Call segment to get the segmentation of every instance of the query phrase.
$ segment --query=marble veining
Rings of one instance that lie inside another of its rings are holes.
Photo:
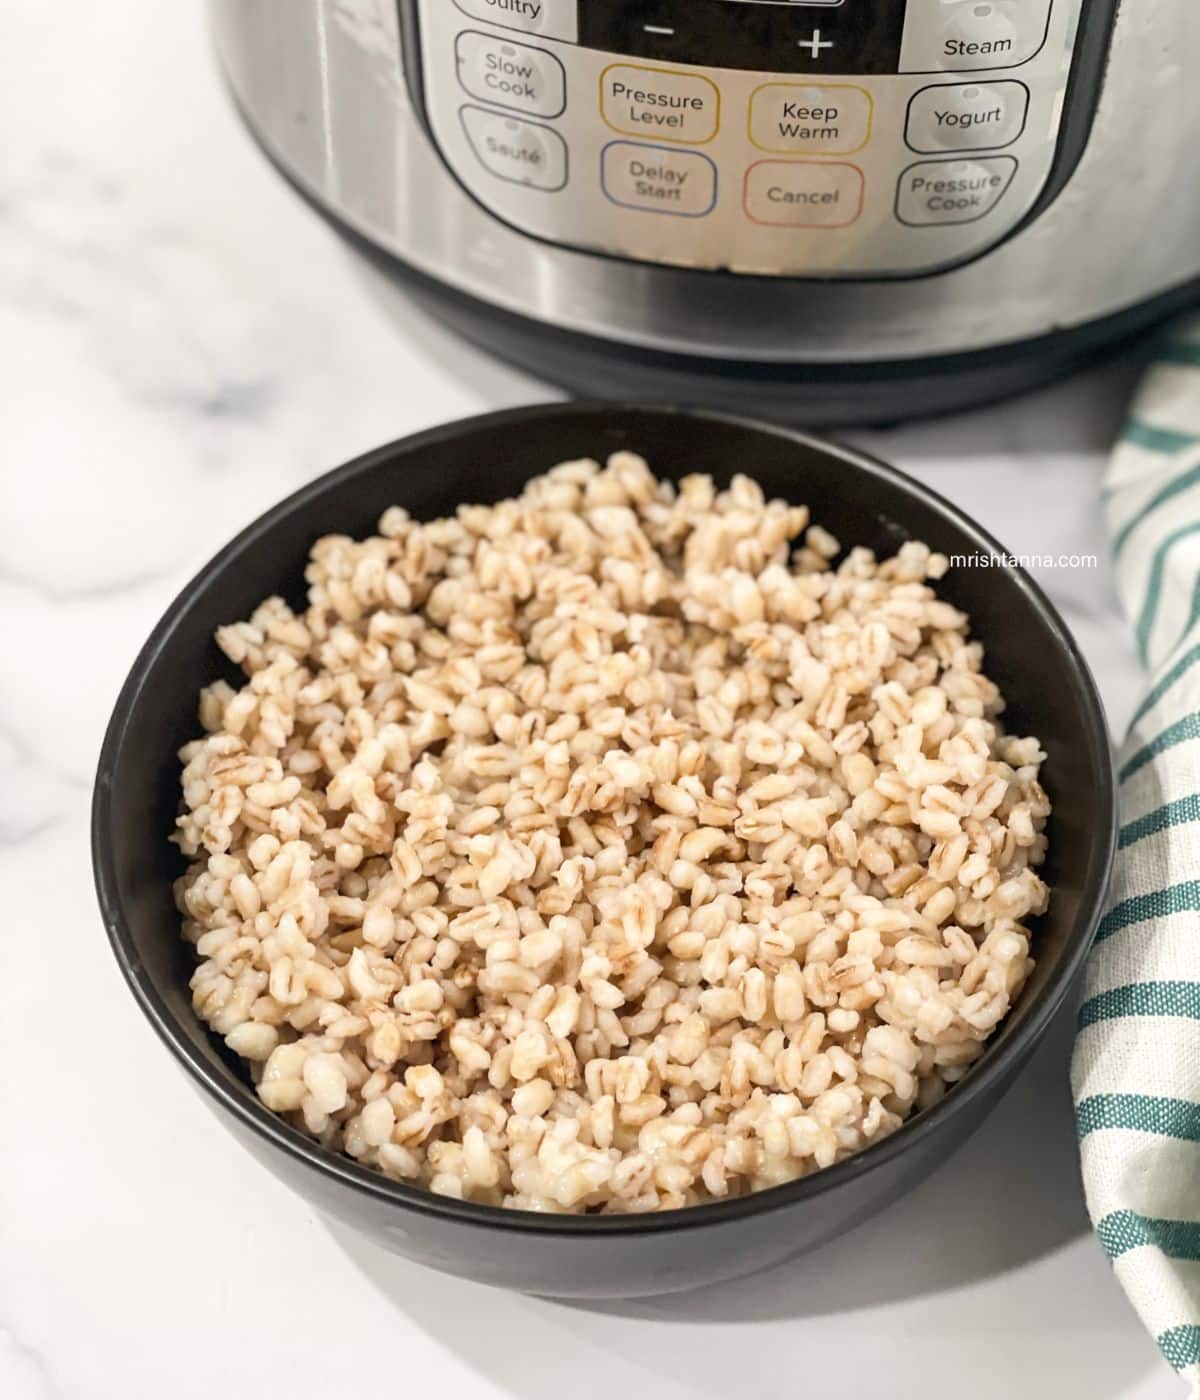
[[[0,884],[6,898],[0,945],[0,1093],[5,1125],[0,1163],[0,1394],[10,1400],[288,1395],[393,1394],[588,1400],[617,1393],[676,1400],[723,1396],[752,1384],[838,1400],[877,1384],[898,1400],[950,1400],[968,1379],[975,1400],[1030,1394],[1151,1400],[1177,1393],[1085,1227],[1065,1074],[1071,1027],[1065,1017],[1009,1099],[965,1150],[889,1213],[807,1260],[727,1289],[649,1304],[579,1308],[497,1294],[411,1267],[333,1229],[241,1152],[196,1098],[136,1011],[110,958],[91,889],[86,830],[91,774],[109,710],[138,645],[184,580],[243,523],[318,472],[380,442],[454,416],[553,396],[553,391],[456,342],[363,265],[275,178],[245,137],[219,86],[197,5],[47,6],[0,0],[7,63],[0,91],[0,353],[3,357],[0,558]],[[1104,552],[1095,491],[1136,365],[1128,360],[1011,404],[940,422],[847,436],[928,481],[984,521],[1014,553]],[[1041,573],[1095,668],[1116,728],[1135,706],[1141,678],[1105,565]],[[370,7],[340,0],[337,23],[370,24]]]

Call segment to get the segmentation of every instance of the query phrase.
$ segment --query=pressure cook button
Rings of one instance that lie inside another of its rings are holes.
[[[1029,101],[1029,91],[1022,82],[1007,80],[998,82],[936,85],[920,89],[909,102],[906,129],[906,142],[913,150],[924,153],[1006,147],[1023,133]]]
[[[1008,68],[1024,64],[1040,50],[1047,34],[1051,0],[946,0],[909,0],[901,54],[901,71],[914,72],[937,70],[962,71]]]
[[[896,216],[903,223],[914,226],[930,226],[967,223],[982,218],[994,208],[1009,187],[1017,169],[1018,161],[1009,155],[974,159],[924,162],[909,166],[901,175],[897,192]]]
[[[604,193],[613,202],[628,208],[669,215],[697,218],[710,214],[716,203],[717,169],[713,162],[700,153],[623,141],[613,141],[604,148],[601,159],[601,177]]]
[[[564,111],[566,103],[566,78],[563,66],[554,55],[545,50],[515,43],[502,38],[473,31],[467,31],[457,35],[456,54],[460,84],[472,96],[495,105],[542,117],[556,117]]]
[[[817,86],[781,82],[764,84],[752,94],[750,108],[750,136],[753,144],[765,151],[825,154],[850,154],[863,147],[870,137],[873,105],[871,97],[864,89],[850,85],[829,85]]]
[[[460,111],[460,117],[469,142],[479,160],[491,173],[504,180],[545,191],[559,191],[567,184],[568,166],[567,146],[562,137],[549,127],[466,104]]]
[[[497,25],[572,43],[578,41],[578,0],[453,0],[458,9],[471,18],[488,21]]]
[[[854,223],[862,212],[865,187],[863,172],[851,163],[763,160],[747,169],[744,185],[744,207],[749,218],[759,224],[791,227],[838,228]]]
[[[604,120],[613,130],[632,135],[686,144],[705,144],[716,135],[720,122],[720,92],[710,80],[700,75],[668,69],[629,64],[614,64],[606,68],[601,75],[601,107]]]

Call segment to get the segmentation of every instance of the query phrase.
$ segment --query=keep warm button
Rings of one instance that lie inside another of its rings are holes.
[[[712,161],[700,153],[615,140],[603,149],[601,161],[601,176],[604,193],[611,201],[624,207],[657,213],[696,218],[709,214],[716,203],[717,171]]]
[[[901,174],[896,199],[896,216],[902,223],[913,226],[929,226],[967,223],[982,218],[996,206],[1011,184],[1018,166],[1017,160],[1009,155],[983,158],[922,162],[909,167]]]

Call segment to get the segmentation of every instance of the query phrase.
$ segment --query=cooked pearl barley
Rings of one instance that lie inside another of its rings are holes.
[[[176,892],[198,963],[191,983],[196,1010],[244,1061],[265,1106],[387,1176],[456,1197],[538,1211],[650,1212],[743,1194],[815,1171],[868,1146],[938,1099],[977,1058],[1031,971],[1029,919],[1043,911],[1046,796],[1039,784],[1040,744],[1002,733],[1001,702],[962,614],[933,594],[947,560],[912,542],[885,562],[839,541],[741,476],[722,492],[705,476],[661,484],[638,457],[619,453],[606,464],[570,462],[529,483],[520,498],[423,525],[392,508],[371,540],[329,535],[313,546],[302,615],[274,597],[217,638],[248,679],[240,691],[218,681],[200,696],[203,737],[185,747],[177,841],[191,863]]]

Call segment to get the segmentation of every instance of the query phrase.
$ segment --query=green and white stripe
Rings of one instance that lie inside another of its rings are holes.
[[[1200,318],[1176,329],[1147,376],[1110,467],[1103,496],[1119,591],[1153,681],[1131,725],[1120,756],[1121,827],[1111,903],[1091,957],[1071,1072],[1088,1209],[1115,1272],[1167,1360],[1200,1393]]]

